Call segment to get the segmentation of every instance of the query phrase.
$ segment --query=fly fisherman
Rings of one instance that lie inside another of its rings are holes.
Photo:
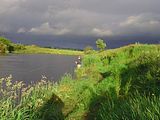
[[[78,60],[76,61],[75,62],[77,66],[77,68],[80,68],[81,66],[81,58],[82,57],[78,56]]]

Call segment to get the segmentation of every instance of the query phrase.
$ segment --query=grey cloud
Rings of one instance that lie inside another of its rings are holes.
[[[52,28],[48,22],[46,23],[44,23],[40,26],[35,28],[31,28],[30,32],[29,30],[30,33],[41,34],[48,35],[46,34],[51,35],[64,35],[70,32],[70,30],[66,28],[60,28],[62,29],[56,28]]]
[[[9,32],[25,33],[39,34],[62,35],[68,34],[72,35],[80,35],[103,36],[109,36],[131,34],[149,34],[147,33],[154,34],[159,34],[160,29],[160,10],[159,8],[160,4],[160,0],[143,0],[139,1],[131,0],[44,0],[2,0],[0,6],[0,31]]]
[[[132,16],[128,17],[128,18],[119,24],[119,28],[121,29],[121,33],[120,31],[119,34],[144,34],[159,35],[160,33],[160,15],[146,14],[140,14],[142,15]]]

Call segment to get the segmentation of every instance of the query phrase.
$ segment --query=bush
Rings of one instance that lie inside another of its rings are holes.
[[[84,53],[87,54],[91,54],[93,52],[93,48],[90,46],[88,46],[84,48]]]

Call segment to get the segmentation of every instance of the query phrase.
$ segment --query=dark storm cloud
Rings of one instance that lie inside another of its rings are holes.
[[[0,31],[5,32],[23,33],[53,35],[67,35],[65,34],[74,35],[80,35],[103,36],[111,36],[131,34],[133,35],[140,34],[145,34],[156,35],[160,34],[160,10],[159,8],[160,4],[160,0],[138,0],[140,1],[132,0],[1,0],[0,9]]]

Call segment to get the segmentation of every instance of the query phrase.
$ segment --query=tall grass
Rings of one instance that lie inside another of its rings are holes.
[[[47,101],[51,98],[54,93],[54,91],[56,88],[56,84],[54,84],[50,82],[46,82],[46,81],[42,79],[40,82],[35,85],[26,87],[23,86],[25,85],[21,82],[17,82],[13,83],[11,80],[12,78],[11,76],[4,79],[0,79],[1,87],[0,96],[1,94],[0,107],[0,119],[3,120],[32,120],[37,119],[41,116],[42,116],[39,111],[40,111],[41,108],[45,103]],[[48,108],[47,110],[46,108],[47,112],[49,112]],[[56,99],[55,97],[53,100],[53,102],[55,98]],[[52,107],[54,108],[53,105]],[[53,113],[54,115],[54,112]]]
[[[155,95],[150,96],[142,95],[137,92],[135,92],[135,93],[128,97],[123,99],[122,98],[114,99],[107,99],[102,103],[101,104],[98,111],[97,112],[95,118],[101,120],[121,120],[119,119],[128,120],[159,120],[160,116],[160,102],[157,101],[160,101],[160,96],[153,96]]]

